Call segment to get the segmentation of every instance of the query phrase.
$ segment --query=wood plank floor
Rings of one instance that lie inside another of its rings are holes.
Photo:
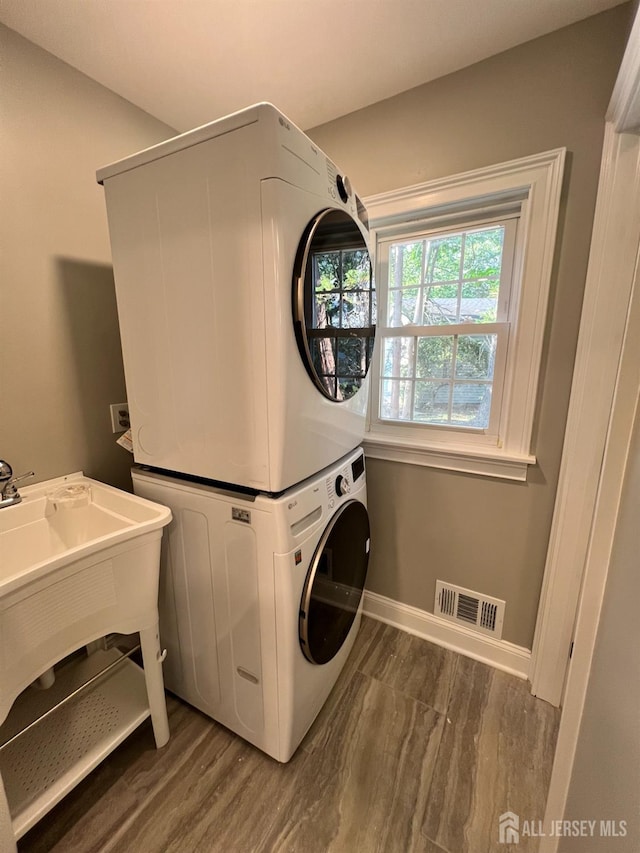
[[[179,700],[169,698],[171,741],[162,751],[155,751],[150,724],[145,724],[19,842],[19,853],[252,853],[465,853],[530,853],[538,848],[535,838],[523,838],[517,847],[498,843],[498,817],[509,810],[528,820],[542,820],[557,731],[558,711],[530,695],[525,682],[365,617],[356,645],[325,707],[289,764],[282,766]]]

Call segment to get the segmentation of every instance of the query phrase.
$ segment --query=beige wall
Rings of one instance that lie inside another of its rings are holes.
[[[373,544],[369,588],[378,593],[431,612],[437,578],[507,600],[504,639],[531,648],[559,467],[588,254],[603,135],[603,119],[624,47],[631,10],[626,4],[310,131],[310,135],[348,174],[361,196],[369,195],[559,147],[568,148],[558,241],[533,448],[539,462],[523,484],[373,460],[368,465]]]
[[[0,53],[2,61],[0,160],[1,165],[0,244],[2,248],[0,290],[0,457],[12,463],[15,473],[34,468],[37,481],[79,470],[115,485],[129,485],[130,454],[113,443],[108,405],[126,400],[103,189],[95,183],[95,168],[175,134],[171,129],[0,24]]]

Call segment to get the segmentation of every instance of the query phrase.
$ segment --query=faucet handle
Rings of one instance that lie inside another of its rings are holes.
[[[5,460],[0,460],[0,481],[6,481],[11,479],[13,472],[12,468]]]
[[[35,471],[30,471],[19,475],[10,479],[8,485],[12,485],[25,479],[35,476]]]

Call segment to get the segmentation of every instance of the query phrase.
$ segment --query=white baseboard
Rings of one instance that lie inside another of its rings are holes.
[[[441,646],[524,679],[528,679],[531,657],[531,651],[503,640],[497,640],[419,609],[365,590],[364,594],[363,609],[364,614]]]

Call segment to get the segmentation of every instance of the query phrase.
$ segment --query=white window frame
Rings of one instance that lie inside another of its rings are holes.
[[[469,222],[497,219],[519,212],[518,232],[509,310],[509,340],[498,432],[440,429],[421,425],[384,421],[378,417],[381,351],[379,335],[372,361],[370,407],[364,446],[369,457],[522,481],[526,480],[528,467],[537,461],[530,448],[553,262],[566,149],[562,148],[455,176],[372,196],[363,200],[369,212],[373,261],[376,269],[380,241],[421,228],[433,230],[440,226],[454,227],[457,220],[462,228]],[[386,297],[386,286],[380,275],[377,283],[379,306]]]

